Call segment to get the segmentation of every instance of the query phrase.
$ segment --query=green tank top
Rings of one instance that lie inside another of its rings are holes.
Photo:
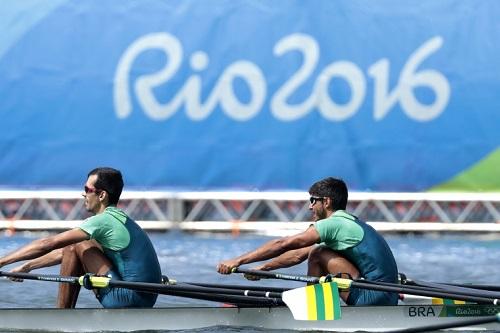
[[[360,243],[364,236],[363,228],[356,222],[353,216],[342,210],[339,210],[334,212],[331,216],[325,219],[317,221],[314,226],[320,236],[321,242],[333,250],[337,250],[338,251],[350,248]]]

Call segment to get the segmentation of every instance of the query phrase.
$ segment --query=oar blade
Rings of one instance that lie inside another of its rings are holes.
[[[473,302],[469,302],[460,300],[449,299],[445,298],[432,298],[432,304],[435,305],[456,305],[473,304]]]
[[[312,285],[283,292],[282,299],[292,312],[294,319],[299,320],[336,320],[341,318],[340,296],[339,295],[337,283],[331,282]]]

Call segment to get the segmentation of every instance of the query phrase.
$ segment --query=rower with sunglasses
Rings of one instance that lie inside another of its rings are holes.
[[[273,259],[256,267],[257,270],[273,270],[297,265],[308,258],[308,270],[307,275],[321,277],[329,274],[348,273],[352,279],[362,278],[372,281],[396,283],[398,279],[398,272],[396,262],[391,250],[382,236],[372,227],[346,211],[348,196],[347,186],[342,180],[330,177],[314,183],[309,190],[311,196],[309,208],[312,212],[312,219],[316,222],[302,233],[269,241],[255,250],[232,259],[221,262],[216,269],[222,274],[230,274],[235,267],[250,263]],[[398,301],[398,294],[364,289],[352,288],[347,291],[341,291],[340,295],[347,305],[396,305]],[[254,280],[259,278],[246,274],[247,279]]]
[[[83,194],[85,208],[94,215],[86,220],[77,228],[52,236],[34,241],[0,259],[0,267],[23,260],[29,260],[11,271],[27,273],[34,269],[61,264],[61,276],[79,276],[90,273],[124,281],[161,283],[161,271],[155,250],[149,238],[139,225],[117,206],[124,185],[121,171],[107,167],[93,169],[88,175]],[[107,287],[94,290],[98,301],[106,308],[141,307],[153,307],[158,294],[140,292],[128,289]],[[80,288],[79,285],[60,283],[57,304],[58,308],[75,308]]]

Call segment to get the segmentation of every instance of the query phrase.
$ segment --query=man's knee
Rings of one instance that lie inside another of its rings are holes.
[[[63,248],[63,257],[69,258],[70,257],[75,257],[79,259],[81,259],[86,251],[93,248],[94,247],[93,243],[92,243],[88,241],[85,241],[81,242],[69,245]],[[100,251],[99,247],[96,249]]]
[[[75,246],[75,252],[83,266],[85,271],[91,273],[103,275],[108,273],[113,266],[110,260],[106,256],[99,245],[93,241],[84,241],[73,245]]]
[[[359,272],[357,268],[346,258],[337,252],[327,247],[322,245],[323,246],[318,246],[311,250],[308,261],[309,263],[309,267],[314,266],[321,267],[321,269],[325,274],[328,273],[336,274],[339,273],[346,273],[350,274],[354,278],[359,278]]]
[[[320,245],[313,248],[309,253],[308,259],[308,263],[309,267],[314,266],[321,267],[325,269],[327,265],[328,259],[335,255],[335,252],[325,246]]]
[[[76,246],[73,244],[71,245],[65,246],[63,249],[63,255],[64,257],[71,256],[76,256],[77,254]]]
[[[314,247],[309,253],[308,260],[310,261],[317,262],[322,261],[328,257],[335,256],[336,254],[334,251],[323,245],[321,245]]]
[[[77,254],[79,258],[82,258],[87,251],[98,251],[102,253],[101,249],[93,242],[89,240],[85,241],[83,241],[72,245],[74,248],[75,253]]]

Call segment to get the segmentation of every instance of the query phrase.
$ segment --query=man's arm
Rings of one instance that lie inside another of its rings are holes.
[[[263,264],[253,269],[269,271],[281,268],[285,268],[297,265],[301,263],[308,258],[309,253],[314,246],[315,245],[311,246],[286,252],[270,261]]]
[[[235,258],[221,262],[217,268],[218,272],[222,274],[230,274],[232,269],[241,265],[274,258],[279,256],[288,251],[307,248],[319,242],[320,238],[319,235],[314,227],[310,227],[305,231],[293,236],[281,238],[270,241],[262,246],[253,251],[247,253]],[[289,264],[292,257],[284,256],[280,258],[281,264]],[[301,254],[302,256],[305,252],[305,249]]]
[[[24,273],[28,273],[32,270],[39,268],[53,266],[61,263],[63,250],[62,248],[58,249],[52,251],[45,255],[35,259],[26,262],[21,265],[14,268],[10,271],[17,273],[19,272]],[[21,282],[23,281],[23,279],[17,278],[10,278],[12,281]]]
[[[52,251],[42,256],[32,260],[26,262],[12,270],[12,272],[29,272],[32,270],[40,268],[53,266],[61,263],[63,250],[64,249],[60,248]]]
[[[0,267],[20,261],[33,259],[41,257],[54,250],[62,248],[68,245],[80,242],[89,239],[89,235],[79,228],[75,228],[56,235],[36,240],[21,248],[1,258],[0,259]],[[55,258],[48,257],[46,259],[52,260]],[[39,264],[43,263],[43,259],[37,263]],[[40,266],[37,268],[44,267],[45,266]]]
[[[293,250],[286,252],[272,260],[261,265],[257,266],[251,269],[258,270],[262,270],[266,271],[289,267],[294,266],[301,263],[309,257],[309,253],[314,246],[315,245],[307,247],[301,249]],[[253,275],[249,273],[244,274],[246,279],[254,281],[256,280],[260,280],[260,277]]]

